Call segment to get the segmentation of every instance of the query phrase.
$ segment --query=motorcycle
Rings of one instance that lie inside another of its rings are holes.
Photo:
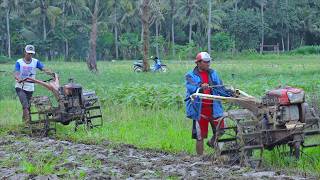
[[[150,68],[152,72],[167,72],[168,68],[167,70],[167,65],[163,64],[162,64],[160,59],[156,57],[154,60],[154,63]],[[133,68],[134,72],[142,72],[144,68],[143,60],[139,60],[133,63]]]

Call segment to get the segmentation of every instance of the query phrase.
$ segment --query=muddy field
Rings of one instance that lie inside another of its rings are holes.
[[[0,138],[0,179],[63,179],[67,178],[100,179],[148,179],[152,178],[197,179],[314,179],[311,177],[305,177],[298,175],[288,175],[281,172],[263,170],[257,171],[246,168],[240,168],[239,166],[227,167],[223,167],[216,164],[204,157],[200,158],[183,154],[172,154],[147,150],[141,150],[129,145],[113,145],[109,142],[105,142],[101,145],[95,145],[77,144],[70,142],[57,140],[46,138],[33,138],[22,136],[7,135]],[[48,171],[54,169],[54,171],[48,175],[33,175],[31,171],[40,171],[46,164]],[[39,168],[30,169],[30,164]]]

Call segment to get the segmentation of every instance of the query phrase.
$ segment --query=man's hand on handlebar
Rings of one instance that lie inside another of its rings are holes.
[[[53,76],[51,77],[55,77],[55,74],[52,70],[44,68],[43,71],[44,72],[48,75]]]
[[[16,77],[16,81],[19,83],[23,82],[24,80],[25,79],[17,78]]]
[[[204,90],[209,88],[209,84],[207,83],[202,83],[201,86],[202,90],[203,88]]]
[[[20,83],[26,82],[30,83],[34,83],[32,78],[27,78],[29,77],[23,79],[19,78],[19,81],[17,78],[17,82]]]

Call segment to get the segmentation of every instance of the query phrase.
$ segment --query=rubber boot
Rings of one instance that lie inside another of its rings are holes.
[[[208,144],[206,145],[212,148],[214,148],[215,135],[213,135],[207,142],[206,144]]]
[[[25,108],[27,109],[23,109],[23,120],[25,124],[26,127],[29,127],[30,126],[31,118],[29,109]]]
[[[212,148],[214,148],[215,137],[216,133],[215,135],[216,128],[217,127],[215,127],[213,122],[210,122],[213,134],[211,138],[208,140],[206,144],[208,144],[206,145]]]

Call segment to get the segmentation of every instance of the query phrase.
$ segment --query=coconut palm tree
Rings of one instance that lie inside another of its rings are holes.
[[[10,15],[14,14],[14,15],[18,16],[25,13],[23,8],[18,8],[21,3],[21,1],[19,0],[3,0],[3,1],[0,5],[0,7],[4,9],[5,10],[6,18],[7,43],[7,53],[9,58],[11,58],[11,41],[10,24]]]
[[[86,6],[85,1],[86,0],[60,0],[56,2],[59,7],[61,7],[62,11],[62,37],[64,40],[64,56],[66,61],[69,57],[69,43],[70,37],[66,34],[66,30],[74,25],[79,25],[80,23],[83,27],[87,25],[81,20],[86,16],[86,14],[84,10]]]
[[[180,16],[182,22],[186,22],[184,24],[189,26],[189,34],[188,39],[190,44],[192,41],[192,27],[199,22],[199,18],[201,15],[201,10],[200,5],[199,7],[200,1],[198,0],[182,0],[179,4],[178,14],[180,14],[183,16]]]
[[[160,0],[158,0],[151,4],[151,7],[152,15],[155,19],[155,23],[156,39],[156,56],[159,57],[160,57],[159,48],[159,27],[161,23],[162,19],[163,21],[164,19],[163,13],[165,9],[166,7],[167,9],[166,2],[162,2],[161,4]]]
[[[208,27],[207,31],[208,43],[208,51],[210,54],[211,50],[211,31],[212,29],[217,30],[221,30],[222,28],[222,20],[226,15],[224,11],[222,11],[220,7],[221,4],[222,3],[217,0],[216,0],[213,2],[212,2],[213,0],[208,0],[208,23],[207,27]],[[212,6],[214,6],[213,10],[212,11]]]
[[[31,15],[35,16],[33,17],[38,17],[38,21],[42,23],[42,39],[43,43],[46,43],[48,34],[53,32],[55,27],[57,18],[62,14],[62,9],[56,6],[54,6],[54,3],[49,0],[40,0],[38,1],[34,1],[33,6],[34,4],[34,8],[31,12]],[[46,50],[45,53],[46,58],[48,58],[48,53]],[[48,22],[50,26],[48,28]],[[46,29],[50,28],[49,29],[49,30]]]
[[[119,39],[118,39],[121,29],[126,29],[126,25],[129,25],[127,24],[123,24],[123,23],[127,18],[132,17],[135,13],[136,10],[134,8],[133,2],[128,0],[113,0],[106,2],[108,3],[107,6],[109,9],[110,14],[109,19],[110,19],[109,23],[113,26],[115,46],[115,50],[116,58],[117,60],[119,57]]]
[[[58,7],[52,5],[53,3],[49,0],[39,0],[41,1],[36,1],[36,6],[32,11],[31,13],[32,15],[40,17],[42,23],[43,33],[43,40],[46,41],[48,33],[50,33],[54,29],[56,22],[57,18],[62,14],[62,9]],[[51,28],[48,32],[47,22],[48,21],[51,26]]]
[[[176,15],[177,13],[177,9],[176,4],[177,6],[177,1],[175,0],[170,0],[170,6],[171,10],[170,8],[171,20],[171,34],[172,50],[172,57],[175,57],[176,52],[175,51],[175,25],[174,27]]]
[[[267,3],[267,0],[256,0],[256,2],[260,5],[261,19],[261,38],[260,53],[264,52],[263,51],[264,39],[264,9]]]

